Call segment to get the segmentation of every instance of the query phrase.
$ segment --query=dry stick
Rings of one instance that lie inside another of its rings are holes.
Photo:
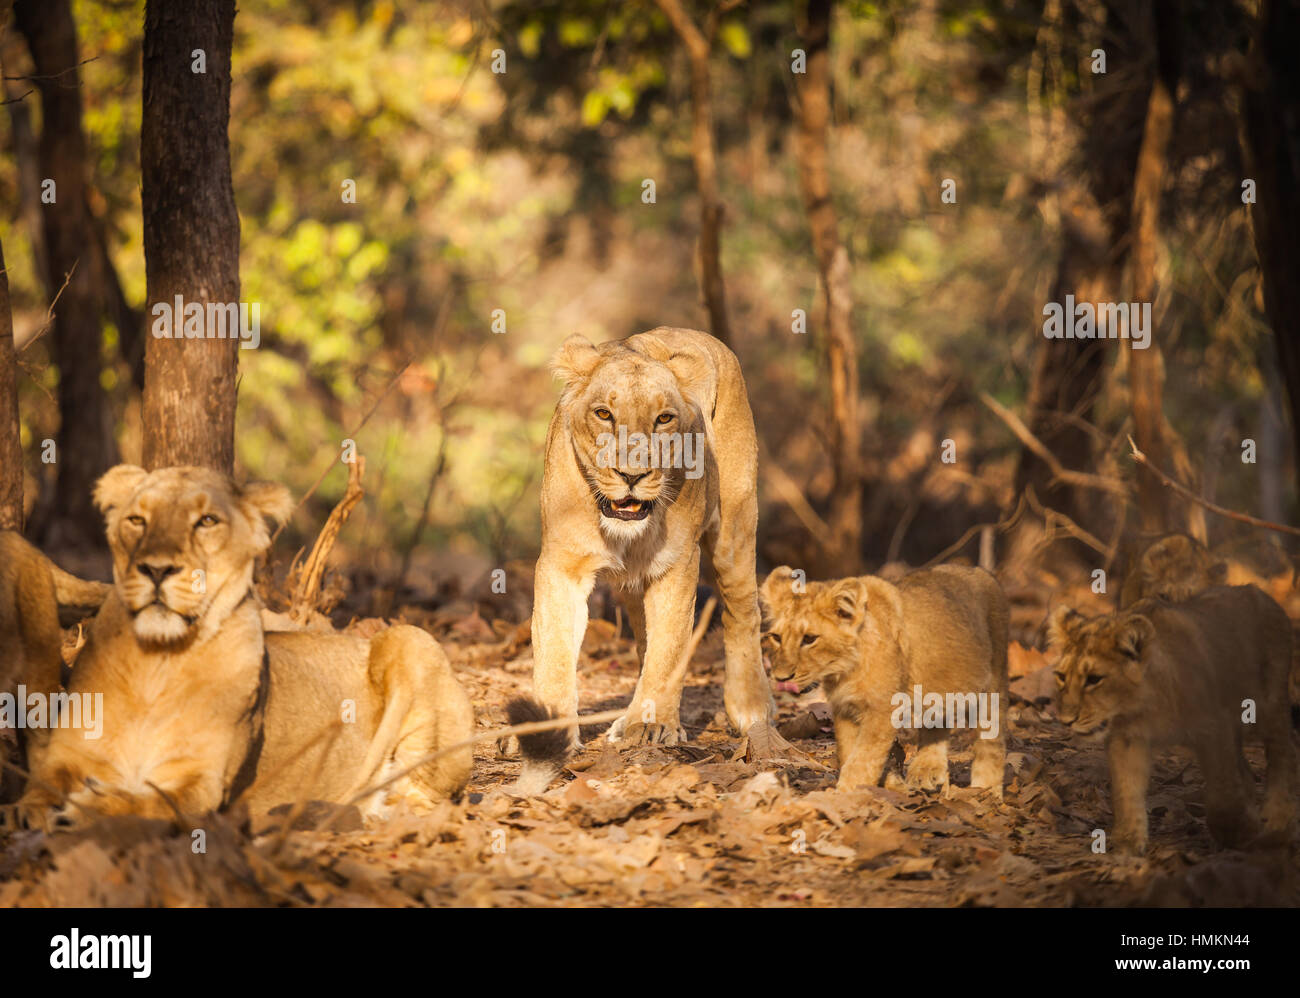
[[[1025,425],[1016,415],[987,393],[980,393],[981,401],[1003,421],[1024,445],[1047,464],[1055,481],[1074,486],[1108,492],[1126,498],[1131,497],[1132,487],[1124,482],[1104,476],[1071,470],[1064,467],[1056,457]]]
[[[350,516],[352,510],[365,493],[361,483],[365,462],[365,458],[357,455],[349,467],[349,476],[345,495],[331,512],[317,539],[300,575],[299,583],[292,598],[289,613],[291,618],[301,623],[311,611],[317,599],[325,568],[325,563],[342,527]]]
[[[354,439],[365,426],[376,411],[378,407],[400,380],[404,373],[411,365],[412,361],[407,361],[399,370],[395,376],[377,397],[371,407],[362,419],[348,435],[348,439]],[[315,482],[307,491],[294,507],[289,516],[276,530],[271,537],[272,546],[291,518],[314,494],[339,458],[334,458],[323,470]]]
[[[1128,442],[1132,450],[1132,458],[1153,473],[1166,486],[1184,498],[1226,518],[1260,528],[1296,536],[1300,536],[1300,528],[1261,519],[1220,506],[1197,495],[1156,467],[1136,445],[1132,436],[1128,435]]]
[[[64,282],[56,292],[47,309],[46,318],[41,327],[18,348],[15,340],[16,352],[24,351],[35,342],[51,328],[55,317],[54,309],[63,293],[69,285],[71,277],[75,271],[80,259],[74,261],[72,266],[66,274]]]
[[[504,737],[530,734],[563,729],[579,724],[594,724],[617,720],[628,712],[626,707],[588,715],[574,715],[541,721],[535,721],[477,733],[469,738],[427,754],[386,779],[359,792],[343,804],[318,830],[322,833],[330,830],[343,812],[343,807],[353,805],[384,789],[411,772],[447,755],[483,741],[498,740]],[[686,648],[678,663],[679,671],[687,666],[704,635],[717,603],[717,596],[711,596],[706,603]]]
[[[832,548],[831,539],[833,532],[824,519],[815,511],[793,479],[777,464],[769,458],[761,463],[762,472],[766,480],[780,495],[821,548],[828,551]]]
[[[1114,549],[1110,548],[1065,514],[1044,506],[1037,498],[1031,486],[1025,489],[1025,495],[1031,509],[1043,517],[1047,526],[1054,526],[1053,521],[1058,521],[1060,526],[1069,534],[1107,558],[1108,564],[1114,555]]]
[[[925,569],[942,562],[962,548],[977,534],[986,528],[991,527],[1000,532],[1004,532],[1016,524],[1023,514],[1026,503],[1025,494],[1022,493],[1012,513],[997,522],[989,523],[978,523],[969,528],[955,543],[946,548],[920,567]]]

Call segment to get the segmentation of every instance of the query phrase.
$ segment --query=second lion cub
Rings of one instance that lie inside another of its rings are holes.
[[[998,719],[1007,692],[1008,605],[999,583],[987,571],[951,565],[913,572],[894,584],[873,576],[797,584],[792,570],[782,565],[769,575],[759,594],[773,626],[764,639],[773,663],[772,677],[805,685],[820,680],[832,709],[840,766],[839,789],[878,785],[894,741],[904,728],[917,728],[918,749],[907,770],[907,783],[922,789],[946,789],[948,778],[947,742],[953,727],[978,727],[970,785],[991,788],[1001,798],[1005,757],[1005,737]]]

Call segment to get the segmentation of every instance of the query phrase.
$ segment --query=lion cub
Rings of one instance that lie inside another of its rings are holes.
[[[1159,597],[1175,603],[1214,586],[1223,584],[1228,567],[1197,540],[1185,534],[1174,533],[1161,537],[1146,547],[1130,566],[1121,591],[1120,606],[1126,609],[1142,598]]]
[[[1246,841],[1255,833],[1253,778],[1241,752],[1245,736],[1257,734],[1264,742],[1268,759],[1263,814],[1269,837],[1286,835],[1294,809],[1289,789],[1294,766],[1287,695],[1287,676],[1293,651],[1290,620],[1278,604],[1255,586],[1214,587],[1177,604],[1149,598],[1118,614],[1091,618],[1062,606],[1049,619],[1049,644],[1063,653],[1056,673],[1058,717],[1079,735],[1105,731],[1111,778],[1115,838],[1121,850],[1142,854],[1148,838],[1146,795],[1153,744],[1187,744],[1195,753],[1206,782],[1207,825],[1216,840],[1227,847]]]
[[[908,784],[923,789],[946,789],[948,782],[947,742],[953,727],[978,727],[970,785],[990,788],[1001,798],[1006,742],[998,720],[1007,689],[1008,605],[1000,586],[990,573],[972,567],[942,566],[909,574],[896,585],[872,576],[798,584],[791,569],[783,566],[770,573],[759,594],[773,625],[764,638],[773,662],[773,678],[805,685],[821,680],[833,713],[840,767],[838,789],[878,785],[891,748],[901,729],[916,727],[919,748],[907,770]]]

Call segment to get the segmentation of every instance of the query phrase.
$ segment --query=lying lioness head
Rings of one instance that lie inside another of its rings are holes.
[[[650,334],[644,334],[635,350],[620,345],[600,351],[582,336],[569,337],[554,359],[552,367],[567,385],[561,408],[566,412],[575,456],[599,507],[602,531],[618,536],[640,533],[651,514],[677,499],[686,477],[701,477],[706,450],[702,444],[704,421],[695,389],[707,372],[696,356],[674,353]]]
[[[130,617],[135,637],[146,647],[175,648],[212,633],[249,591],[256,558],[270,545],[266,519],[285,520],[293,506],[285,486],[261,482],[238,487],[216,471],[195,467],[172,467],[149,473],[138,467],[122,464],[106,473],[96,486],[94,499],[106,517],[108,541],[113,560],[116,588]]]

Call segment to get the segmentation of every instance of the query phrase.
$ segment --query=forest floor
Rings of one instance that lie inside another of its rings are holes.
[[[331,831],[252,829],[245,814],[212,815],[193,828],[119,817],[70,833],[14,832],[0,839],[0,906],[29,906],[941,906],[1296,905],[1300,900],[1297,846],[1268,852],[1216,851],[1204,825],[1203,783],[1192,757],[1174,750],[1157,756],[1150,792],[1151,846],[1144,859],[1093,853],[1094,830],[1111,827],[1107,766],[1102,746],[1074,740],[1050,714],[1051,669],[1041,653],[1012,643],[1012,700],[1002,719],[1009,736],[1005,800],[968,788],[973,731],[956,735],[950,756],[953,784],[946,798],[884,788],[847,794],[834,791],[835,744],[825,706],[812,694],[776,694],[781,729],[810,760],[758,767],[745,759],[743,742],[726,731],[721,694],[723,670],[720,634],[714,629],[697,649],[681,705],[689,741],[681,746],[613,749],[595,729],[583,729],[586,747],[545,795],[519,799],[503,789],[518,775],[519,759],[500,756],[495,740],[479,743],[469,793],[426,814],[400,813],[366,828],[355,814]],[[474,703],[480,731],[503,726],[505,701],[530,687],[531,659],[524,625],[488,621],[463,605],[453,612],[401,614],[437,633]],[[588,713],[626,704],[636,680],[635,646],[599,618],[588,627],[579,674],[580,702]],[[1248,755],[1258,777],[1263,755],[1252,747]]]

